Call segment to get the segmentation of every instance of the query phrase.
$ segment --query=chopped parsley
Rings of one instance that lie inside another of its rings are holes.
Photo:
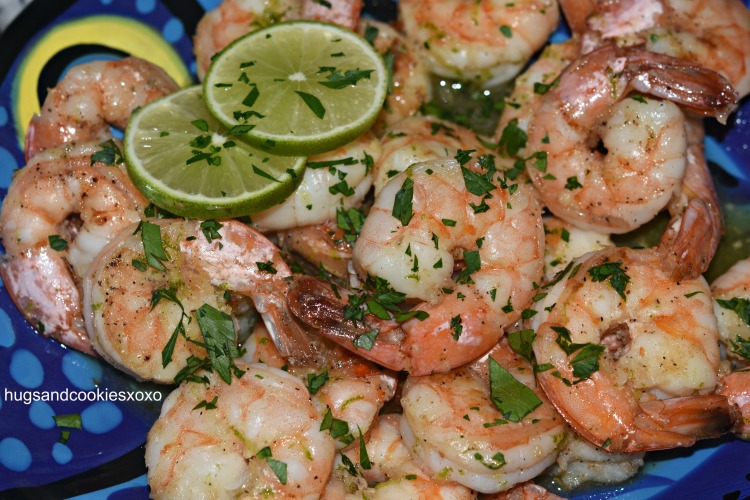
[[[100,149],[92,154],[91,158],[90,165],[94,165],[96,162],[100,162],[110,166],[117,164],[121,164],[124,162],[124,158],[120,149],[112,138],[106,141],[99,144]]]
[[[409,223],[413,216],[413,208],[412,206],[414,190],[414,183],[412,179],[408,178],[403,181],[402,186],[396,194],[392,211],[392,215],[400,221],[402,225],[407,226]]]
[[[147,221],[141,221],[136,228],[135,232],[141,231],[142,242],[147,263],[152,267],[161,271],[167,271],[162,263],[169,260],[164,249],[161,234],[161,226]]]
[[[217,406],[218,396],[214,396],[214,398],[209,402],[205,400],[203,400],[196,405],[193,409],[193,410],[197,410],[203,408],[207,410],[213,410],[217,408]]]
[[[299,91],[294,91],[303,101],[314,114],[317,118],[322,119],[324,118],[326,111],[320,100],[315,96],[311,94],[305,92]]]
[[[496,408],[502,413],[504,418],[513,422],[518,422],[543,403],[541,401],[534,391],[514,378],[511,374],[492,358],[490,356],[489,361],[490,395],[491,399]]]
[[[224,226],[216,220],[205,220],[200,223],[200,227],[205,237],[209,243],[216,239],[221,239],[222,237],[218,230]]]
[[[57,235],[49,235],[48,238],[49,244],[52,249],[56,251],[65,251],[68,247],[68,242],[64,239]]]
[[[625,302],[626,300],[625,289],[630,280],[630,278],[622,267],[624,263],[620,262],[609,262],[604,264],[590,268],[588,272],[594,282],[599,282],[608,281],[612,287]]]
[[[231,376],[241,377],[244,371],[237,367],[233,359],[241,355],[236,343],[237,339],[233,324],[232,317],[208,304],[204,304],[196,310],[195,315],[204,340],[204,346],[209,355],[212,367],[227,384],[231,384]]]
[[[721,299],[716,299],[716,301],[721,308],[735,312],[744,324],[750,326],[750,301],[745,298],[735,297],[729,300]]]
[[[329,379],[329,375],[327,370],[325,370],[319,374],[311,373],[307,374],[307,386],[309,391],[312,395],[316,394],[319,390]]]

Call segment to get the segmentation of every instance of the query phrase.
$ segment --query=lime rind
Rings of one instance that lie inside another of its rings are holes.
[[[271,154],[230,136],[227,129],[209,113],[202,100],[202,86],[194,85],[153,102],[136,112],[129,122],[124,139],[124,154],[129,175],[138,189],[154,204],[177,215],[194,218],[228,218],[248,215],[268,208],[281,202],[293,193],[301,180],[306,163],[306,157],[284,157]],[[210,158],[220,157],[221,165],[210,164],[205,158],[206,154]],[[193,123],[205,124],[204,131]]]
[[[215,57],[204,79],[204,98],[211,113],[227,127],[248,124],[254,127],[240,137],[258,147],[278,154],[307,155],[328,151],[354,140],[374,124],[386,98],[388,73],[381,57],[368,42],[352,31],[333,25],[310,21],[292,21],[280,23],[252,32],[233,42]],[[368,76],[357,79],[356,84],[338,88],[329,88],[319,82],[326,81],[335,70],[339,75],[360,70],[369,72]],[[324,114],[321,118],[300,94],[312,95],[322,106]]]

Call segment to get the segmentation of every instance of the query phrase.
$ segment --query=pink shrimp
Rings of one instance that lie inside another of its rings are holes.
[[[54,88],[50,89],[39,113],[32,118],[27,133],[25,151],[27,160],[42,150],[68,143],[102,142],[112,137],[110,125],[124,130],[133,110],[178,89],[178,85],[158,66],[136,57],[128,57],[120,60],[110,61],[100,60],[82,64],[72,68]]]

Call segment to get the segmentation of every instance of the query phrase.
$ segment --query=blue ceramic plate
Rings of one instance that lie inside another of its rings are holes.
[[[148,498],[143,451],[146,433],[158,414],[166,389],[150,384],[138,384],[99,360],[68,349],[33,332],[2,288],[0,292],[0,429],[0,497],[19,498],[73,497],[100,498]],[[52,87],[68,67],[95,58],[115,58],[131,52],[161,65],[183,86],[195,77],[190,36],[203,12],[218,5],[217,0],[36,0],[15,20],[0,40],[0,196],[5,194],[14,170],[24,165],[21,145],[25,127],[48,87]],[[746,498],[750,492],[750,444],[726,438],[701,443],[694,448],[649,454],[647,466],[634,480],[614,488],[592,489],[577,493],[574,498]],[[750,212],[750,122],[750,102],[745,103],[726,128],[712,123],[706,146],[728,225],[727,238],[708,277],[719,275],[734,261],[749,254]],[[393,0],[367,1],[368,14],[387,20],[396,16]],[[66,441],[54,417],[79,413],[83,428],[71,430]]]

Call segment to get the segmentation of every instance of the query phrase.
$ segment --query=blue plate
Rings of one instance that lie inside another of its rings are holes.
[[[138,384],[103,362],[39,336],[22,317],[3,287],[0,291],[0,431],[0,497],[24,498],[61,497],[109,498],[147,498],[143,444],[168,389],[152,384]],[[0,40],[0,195],[5,195],[14,170],[23,166],[22,140],[26,125],[48,88],[54,86],[67,67],[96,58],[113,58],[128,54],[140,55],[164,67],[182,85],[194,80],[195,68],[190,37],[204,11],[215,7],[219,0],[36,0],[11,24]],[[616,487],[588,489],[573,496],[582,499],[627,498],[746,498],[750,493],[750,444],[727,437],[701,443],[693,448],[648,454],[646,467],[634,480]],[[706,148],[728,225],[727,236],[707,277],[712,278],[724,271],[731,263],[750,254],[750,128],[750,102],[745,102],[726,128],[710,122]],[[396,16],[393,0],[368,0],[367,13],[384,20]],[[66,441],[53,416],[81,414],[82,429],[71,430]]]

